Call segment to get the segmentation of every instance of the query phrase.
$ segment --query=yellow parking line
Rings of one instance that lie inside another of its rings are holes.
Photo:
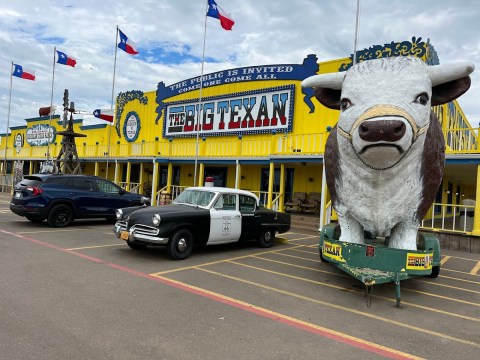
[[[198,267],[208,266],[221,263],[223,262],[227,262],[233,260],[237,260],[245,258],[253,257],[257,255],[280,252],[283,251],[288,250],[286,249],[277,249],[279,250],[274,250],[266,251],[256,254],[252,254],[236,257],[205,263],[200,264],[186,267],[173,269],[155,273],[151,273],[150,275],[154,276],[158,276],[174,272],[186,270],[200,268]],[[295,248],[303,246],[301,245],[297,245],[292,247],[288,248],[289,249],[293,249]]]
[[[108,247],[119,246],[123,246],[125,245],[120,243],[118,244],[104,245],[94,246],[82,247],[74,248],[70,248],[64,249],[68,251],[81,250],[88,249],[99,248]]]
[[[470,272],[470,274],[475,275],[477,275],[478,271],[479,273],[480,267],[480,261],[478,261],[476,265]]]
[[[441,260],[440,264],[441,264],[442,267],[450,258],[451,260],[451,256],[444,256]]]
[[[480,344],[469,340],[458,338],[445,334],[411,325],[363,311],[350,308],[332,303],[294,293],[247,280],[217,272],[202,268],[198,268],[198,270],[233,280],[241,282],[258,287],[293,297],[310,302],[320,304],[324,306],[341,310],[363,316],[380,321],[419,332],[464,344],[467,344],[475,347],[480,348]],[[244,265],[240,263],[231,262],[240,265]]]

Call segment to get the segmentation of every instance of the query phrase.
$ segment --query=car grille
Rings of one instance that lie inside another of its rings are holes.
[[[126,231],[127,229],[127,221],[117,221],[116,223],[116,227],[120,230],[118,231]]]
[[[136,233],[134,234],[149,235],[154,236],[158,235],[159,231],[159,229],[155,227],[139,224],[134,224],[130,229],[130,231]]]

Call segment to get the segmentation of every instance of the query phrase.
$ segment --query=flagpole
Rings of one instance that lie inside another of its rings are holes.
[[[357,44],[358,38],[359,18],[360,6],[360,0],[357,0],[356,16],[355,31],[354,47],[353,52],[353,59],[352,66],[356,64],[357,60],[356,55]]]
[[[4,161],[3,165],[4,173],[4,179],[2,183],[2,193],[5,189],[7,184],[6,185],[7,171],[7,164],[8,134],[9,124],[11,105],[12,86],[13,82],[13,60],[11,64],[10,79],[9,101],[8,106],[7,123],[5,137],[5,146]]]
[[[111,106],[111,110],[114,110],[114,97],[115,81],[116,67],[117,53],[118,35],[118,31],[119,29],[117,24],[116,31],[115,49],[114,56],[114,63],[113,76],[112,85]],[[108,180],[109,162],[110,150],[111,128],[115,122],[115,110],[112,124],[109,124],[108,137],[107,153],[106,170],[105,178]]]
[[[196,186],[197,178],[197,171],[199,151],[199,141],[200,123],[201,115],[203,115],[202,100],[203,78],[204,70],[205,54],[206,42],[207,22],[208,0],[206,2],[204,33],[203,46],[202,57],[201,74],[200,78],[199,99],[199,108],[197,113],[196,134],[196,146],[194,176],[194,186]]]
[[[53,99],[54,87],[55,67],[55,58],[56,46],[54,46],[54,50],[53,55],[54,53],[53,60],[53,64],[52,77],[51,94],[51,98],[49,116],[49,131],[50,133],[52,116]],[[47,147],[47,160],[51,159],[50,158],[50,142],[48,138]]]

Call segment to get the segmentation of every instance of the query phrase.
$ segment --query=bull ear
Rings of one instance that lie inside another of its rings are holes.
[[[459,97],[469,89],[471,84],[471,80],[469,76],[467,76],[451,81],[447,82],[437,85],[432,88],[432,93],[431,106],[441,105],[449,102]]]
[[[325,88],[315,88],[314,94],[318,101],[323,105],[328,108],[336,110],[339,110],[340,108],[341,90],[336,90]]]

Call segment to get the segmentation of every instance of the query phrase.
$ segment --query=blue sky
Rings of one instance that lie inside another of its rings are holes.
[[[117,55],[115,92],[134,90],[154,91],[159,81],[169,84],[200,75],[205,24],[206,0],[139,0],[135,1],[55,0],[18,0],[14,1],[0,1],[0,127],[0,133],[5,133],[10,83],[11,61],[36,71],[36,82],[13,78],[10,126],[25,125],[24,119],[38,116],[38,108],[50,105],[53,53],[54,46],[77,59],[77,67],[55,65],[54,104],[61,108],[64,88],[68,88],[77,108],[91,113],[95,108],[110,108],[111,99],[116,25],[139,46],[140,55],[132,56],[120,51]],[[232,31],[222,30],[217,19],[207,18],[207,25],[205,73],[245,66],[300,63],[307,54],[316,54],[320,62],[349,56],[353,52],[356,0],[217,0],[225,11],[230,12],[236,23]],[[361,0],[358,50],[374,45],[409,40],[414,36],[429,39],[434,46],[442,63],[461,61],[473,62],[477,69],[472,76],[472,88],[458,100],[471,124],[476,127],[480,120],[480,39],[478,32],[480,5],[476,0],[447,1],[443,0],[395,0],[389,1]],[[84,116],[87,122],[93,121],[92,116]]]

